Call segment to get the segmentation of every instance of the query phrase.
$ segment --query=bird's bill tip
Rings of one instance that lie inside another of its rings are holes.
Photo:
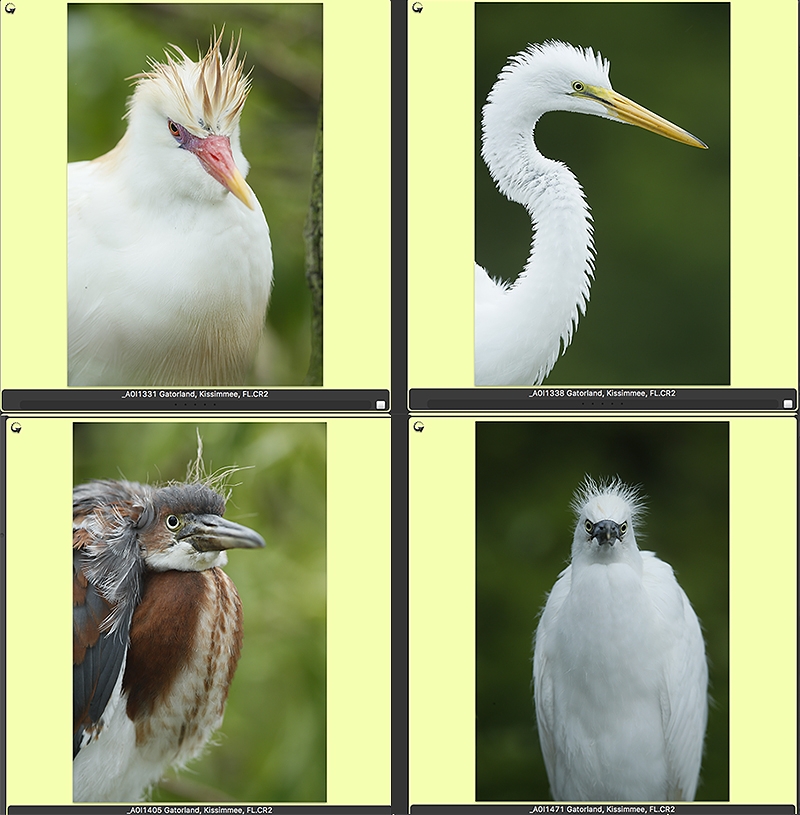
[[[613,91],[604,89],[602,100],[612,117],[681,143],[707,150],[707,145],[684,129],[672,123],[624,96]]]
[[[252,193],[244,178],[234,165],[233,171],[222,183],[226,188],[251,210],[253,210]]]

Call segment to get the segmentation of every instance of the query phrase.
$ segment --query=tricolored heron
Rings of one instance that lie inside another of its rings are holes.
[[[94,481],[75,487],[73,495],[73,796],[76,801],[139,801],[169,766],[182,766],[199,754],[222,721],[225,703],[242,647],[242,607],[235,586],[223,570],[229,549],[264,547],[264,539],[253,530],[223,518],[225,500],[215,487],[213,478],[206,482],[174,483],[161,487],[124,481]]]

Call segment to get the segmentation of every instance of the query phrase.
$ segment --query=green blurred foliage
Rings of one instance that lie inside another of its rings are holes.
[[[595,221],[596,277],[588,309],[568,350],[545,384],[730,384],[729,176],[729,65],[730,7],[723,3],[477,3],[475,15],[475,166],[476,260],[494,276],[512,280],[523,267],[530,249],[531,223],[524,208],[505,199],[496,189],[480,155],[482,107],[493,84],[508,58],[534,43],[555,39],[598,50],[611,62],[611,80],[616,90],[701,138],[710,149],[700,150],[597,117],[553,111],[542,118],[536,129],[536,144],[543,155],[567,163],[582,184]]]
[[[246,70],[252,69],[252,88],[241,119],[241,147],[251,166],[247,179],[259,199],[271,231],[274,265],[274,286],[264,332],[256,363],[246,384],[296,385],[303,382],[309,364],[311,299],[305,280],[303,227],[309,205],[313,148],[322,88],[322,3],[232,4],[68,4],[68,160],[89,160],[112,149],[125,131],[125,102],[132,92],[132,81],[125,79],[147,69],[148,57],[161,62],[168,44],[176,44],[193,59],[207,50],[214,30],[225,26],[226,40],[241,33],[241,53],[246,54]]]
[[[532,694],[532,637],[548,592],[569,561],[575,520],[569,503],[586,474],[598,480],[618,476],[627,483],[641,486],[648,508],[642,528],[635,531],[641,549],[654,551],[671,566],[701,620],[709,659],[711,704],[698,800],[728,801],[729,755],[729,653],[728,424],[719,422],[562,422],[484,423],[476,425],[477,666],[476,733],[476,799],[538,801],[551,798],[538,738]]]
[[[232,551],[225,569],[236,585],[244,608],[244,647],[230,692],[223,726],[203,756],[154,791],[153,801],[326,801],[326,429],[322,423],[217,423],[209,424],[151,422],[143,423],[75,423],[74,428],[74,483],[113,477],[152,483],[186,479],[187,465],[197,457],[196,427],[202,437],[206,470],[210,472],[229,466],[247,467],[228,478],[232,491],[225,515],[258,531],[268,543],[264,551]]]

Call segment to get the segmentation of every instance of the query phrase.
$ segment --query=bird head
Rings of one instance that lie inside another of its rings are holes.
[[[221,495],[203,483],[169,485],[156,489],[134,526],[144,561],[148,568],[154,571],[198,571],[217,566],[224,566],[227,562],[226,550],[234,548],[260,548],[265,546],[265,541],[258,533],[246,527],[223,518],[225,502]]]
[[[204,482],[177,483],[159,487],[131,482],[110,480],[89,482],[75,487],[73,493],[73,547],[77,566],[113,608],[104,625],[113,631],[129,616],[139,599],[142,577],[145,571],[200,571],[217,566],[224,566],[227,561],[226,550],[234,548],[258,548],[266,546],[263,538],[253,530],[222,518],[226,501],[214,487],[214,476]]]
[[[572,549],[573,561],[610,562],[639,558],[635,532],[644,511],[644,503],[637,489],[626,485],[618,478],[611,481],[598,483],[587,476],[574,498],[573,507],[577,517]]]
[[[484,121],[494,115],[515,123],[515,128],[530,134],[541,115],[549,111],[565,111],[583,113],[632,124],[666,137],[693,146],[705,148],[705,144],[686,131],[613,90],[609,79],[610,63],[590,48],[579,48],[559,41],[550,41],[532,46],[512,57],[504,68],[490,94],[484,112]]]
[[[221,201],[229,191],[249,208],[254,210],[253,195],[245,180],[249,166],[241,150],[239,121],[250,87],[250,76],[244,74],[243,61],[239,61],[239,42],[234,47],[233,38],[226,58],[221,53],[222,32],[213,38],[208,52],[195,63],[181,49],[173,45],[174,53],[165,52],[165,62],[150,61],[150,70],[130,77],[138,81],[128,104],[126,146],[136,159],[135,170],[148,179],[157,179],[175,195]]]

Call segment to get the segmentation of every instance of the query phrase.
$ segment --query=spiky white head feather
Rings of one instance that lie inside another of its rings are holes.
[[[627,485],[618,478],[597,482],[587,475],[574,497],[572,506],[577,518],[572,549],[573,565],[576,561],[605,562],[628,559],[632,564],[640,561],[636,535],[646,507],[639,488]]]

